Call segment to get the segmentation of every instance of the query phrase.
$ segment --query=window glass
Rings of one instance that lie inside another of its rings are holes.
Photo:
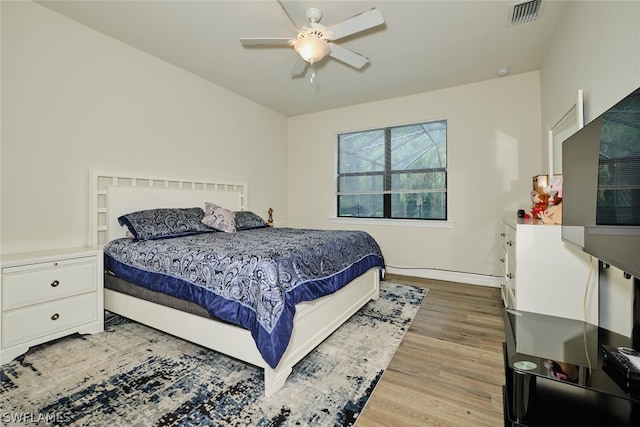
[[[339,173],[384,171],[384,130],[375,130],[373,131],[366,131],[340,135],[339,154]]]
[[[447,120],[436,121],[340,134],[338,138],[338,174],[337,185],[338,217],[346,217],[446,220],[447,182],[446,154],[447,138]]]

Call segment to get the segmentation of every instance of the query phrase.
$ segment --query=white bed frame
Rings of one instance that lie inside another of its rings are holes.
[[[379,298],[379,273],[378,268],[373,268],[333,294],[313,301],[298,304],[290,343],[278,366],[274,370],[262,359],[249,330],[191,314],[114,291],[105,289],[104,299],[105,309],[141,323],[238,359],[264,369],[265,395],[270,396],[283,386],[294,365],[303,358],[370,300]],[[120,171],[90,170],[90,234],[89,239],[91,246],[100,248],[110,240],[124,236],[125,232],[116,220],[120,215],[142,209],[203,206],[207,200],[231,210],[247,210],[247,183],[156,176]]]

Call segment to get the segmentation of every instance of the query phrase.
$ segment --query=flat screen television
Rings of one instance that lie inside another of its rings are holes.
[[[631,343],[634,348],[640,352],[640,87],[563,142],[563,200],[562,239],[607,264],[617,267],[633,279],[633,297]]]
[[[640,87],[563,142],[563,199],[562,240],[576,246],[607,264],[614,266],[631,276],[640,278]]]

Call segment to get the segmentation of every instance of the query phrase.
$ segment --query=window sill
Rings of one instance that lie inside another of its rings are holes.
[[[421,228],[454,228],[455,222],[451,221],[440,221],[420,220],[398,219],[358,218],[350,217],[329,217],[329,223],[338,224],[352,224],[365,225],[388,226],[418,227]]]

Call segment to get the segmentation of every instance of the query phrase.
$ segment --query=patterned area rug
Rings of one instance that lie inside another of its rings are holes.
[[[84,336],[75,335],[33,348],[26,354],[3,366],[0,375],[0,422],[4,425],[39,422],[43,425],[138,426],[283,426],[288,425],[319,426],[348,426],[353,425],[395,352],[427,293],[425,289],[382,281],[380,299],[369,303],[297,365],[282,389],[268,399],[263,396],[263,371],[242,362],[108,313],[104,333]]]

